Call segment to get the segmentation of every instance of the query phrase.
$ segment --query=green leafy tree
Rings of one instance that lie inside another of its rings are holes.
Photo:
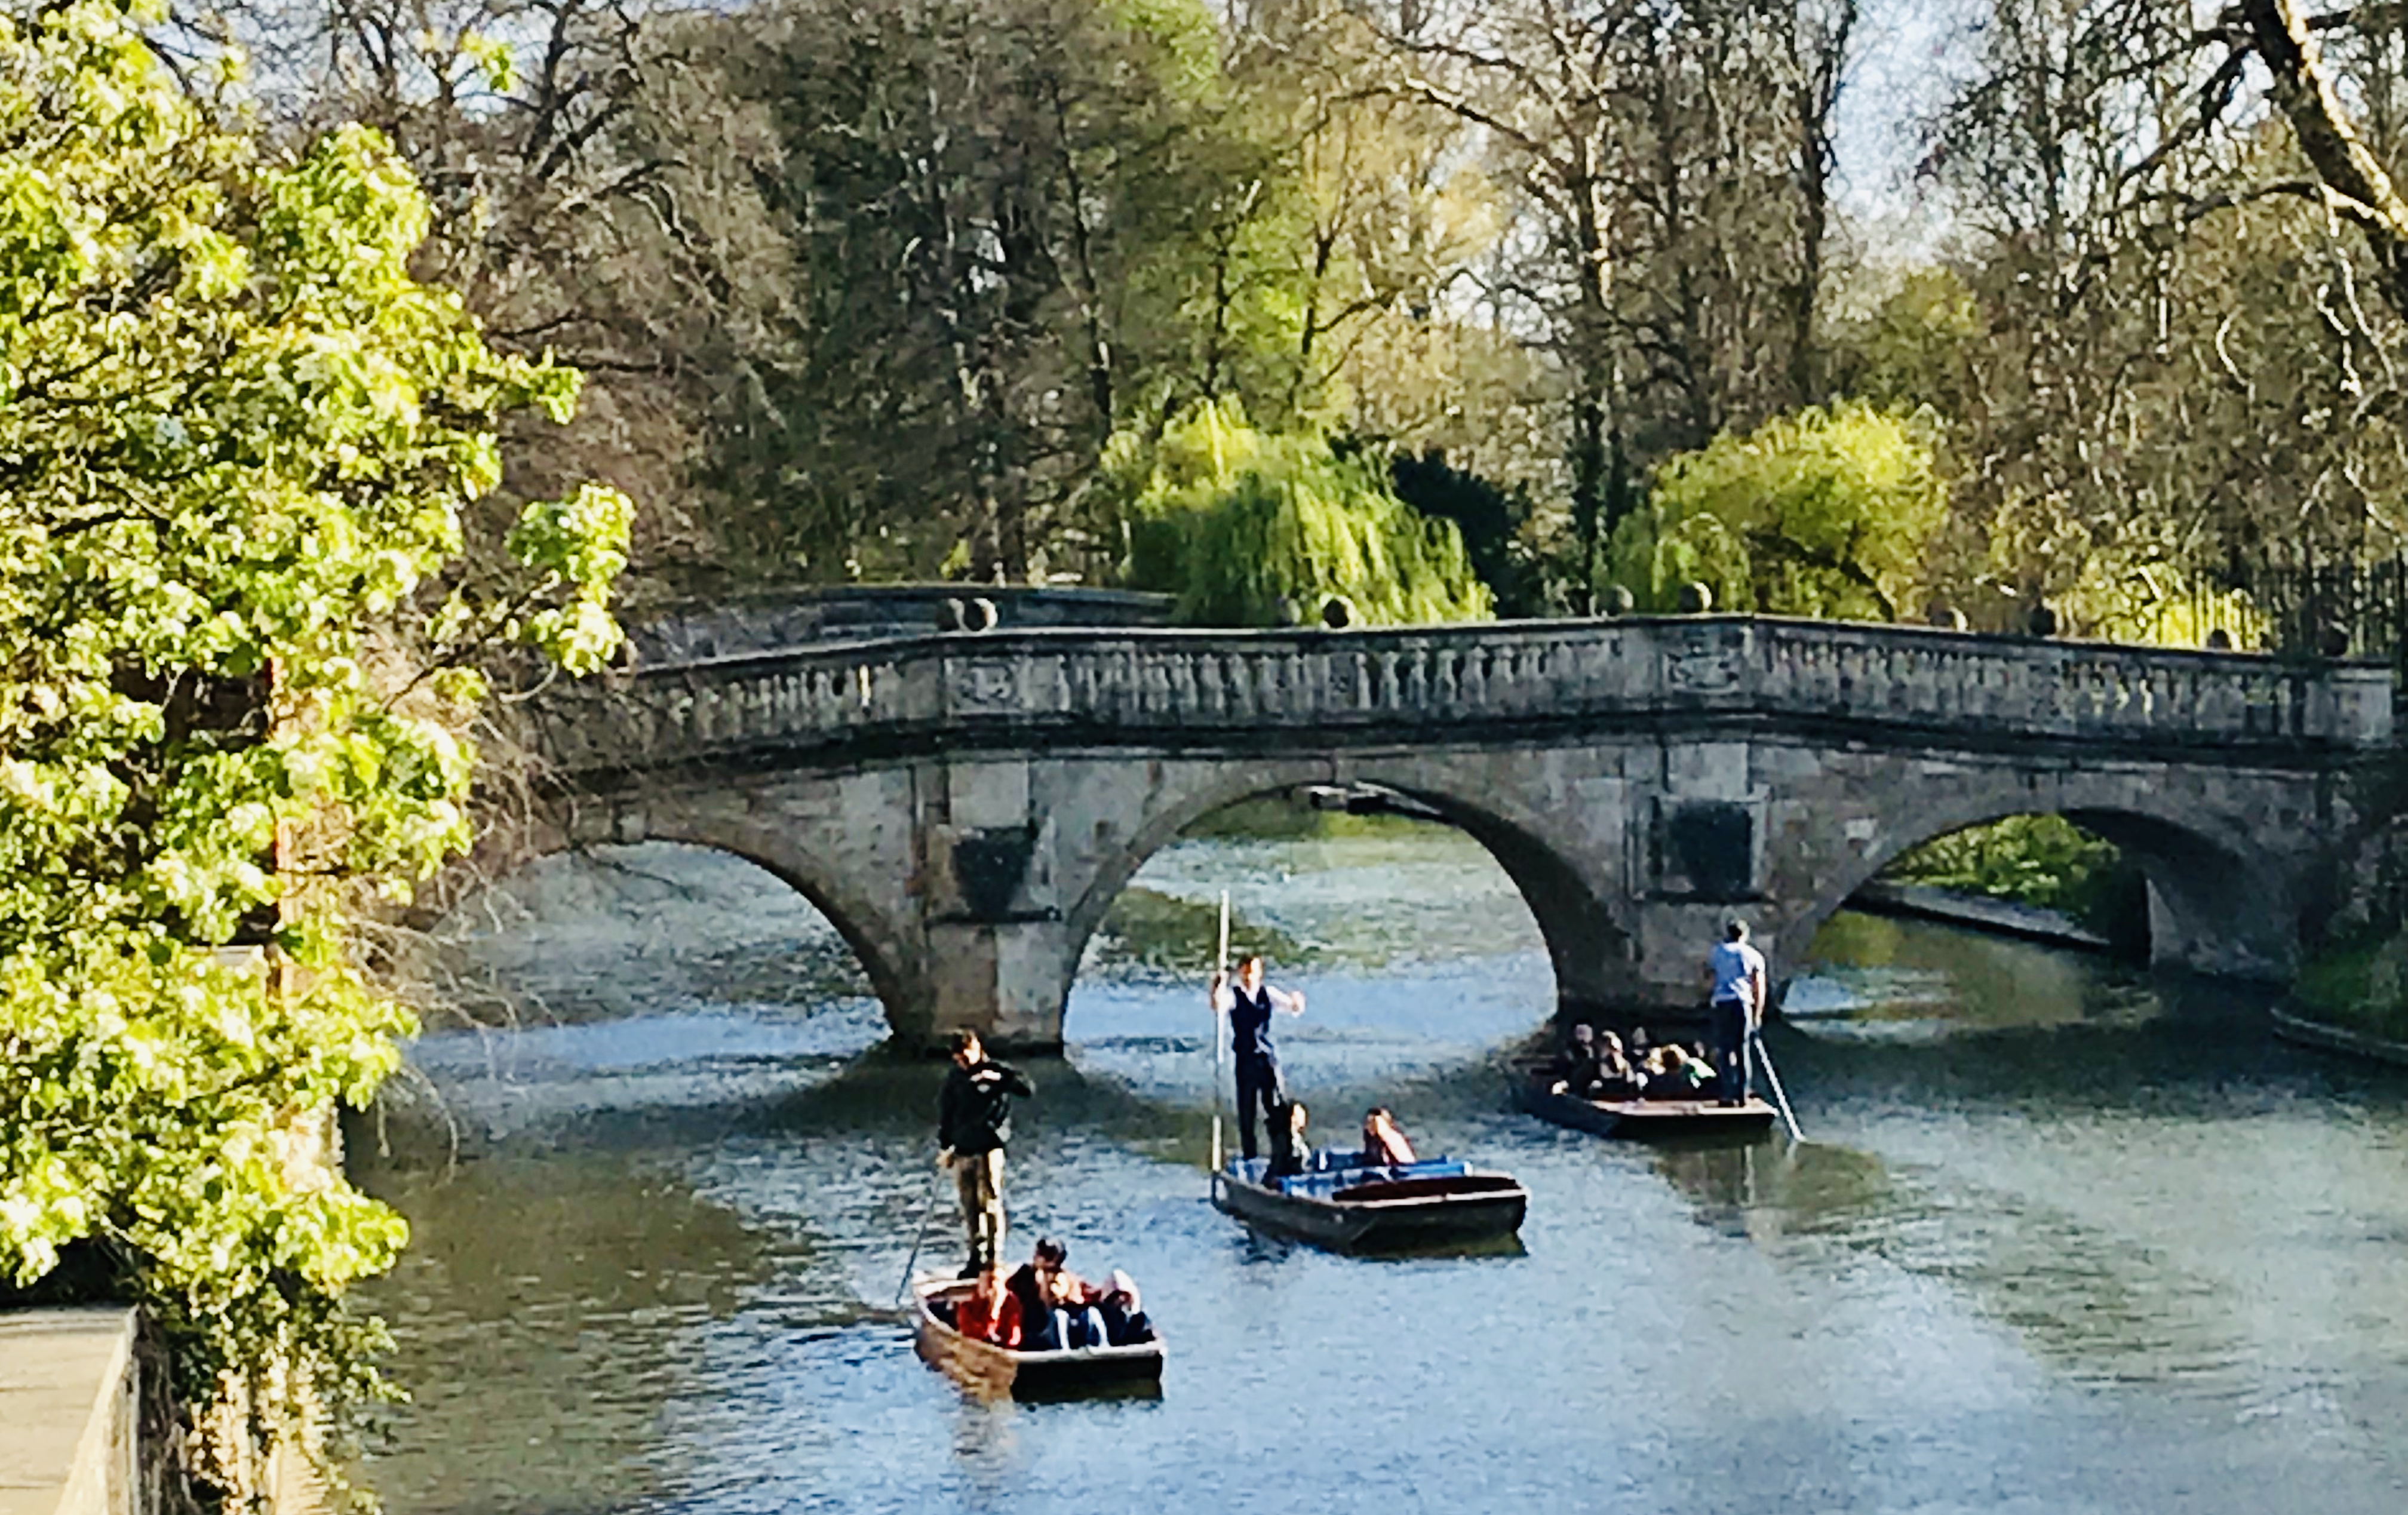
[[[1491,613],[1492,598],[1472,568],[1455,522],[1426,518],[1397,497],[1383,468],[1371,459],[1338,457],[1320,436],[1271,436],[1250,427],[1234,407],[1204,403],[1192,408],[1150,450],[1120,437],[1111,461],[1129,493],[1130,580],[1135,586],[1178,593],[1180,619],[1190,624],[1265,626],[1317,618],[1329,601],[1342,601],[1356,623],[1401,624],[1479,619]]]
[[[631,160],[669,164],[619,215],[628,245],[656,251],[665,274],[630,282],[619,325],[646,334],[662,369],[683,375],[694,400],[697,474],[724,538],[752,571],[824,579],[946,575],[1020,581],[1090,573],[1117,557],[1118,541],[1096,538],[1086,508],[1104,446],[1120,427],[1154,428],[1197,397],[1284,392],[1297,311],[1261,243],[1284,197],[1275,146],[1256,140],[1232,100],[1213,13],[1196,0],[869,0],[853,7],[779,0],[742,13],[693,12],[657,29],[645,88],[609,133]]]
[[[1513,618],[1544,615],[1546,607],[1538,570],[1526,550],[1525,533],[1533,511],[1527,492],[1506,489],[1480,475],[1453,465],[1442,452],[1433,448],[1418,455],[1398,455],[1390,465],[1390,478],[1397,495],[1426,516],[1453,522],[1461,533],[1469,559],[1494,597],[1500,613]]]
[[[1946,521],[1947,493],[1927,428],[1912,418],[1852,403],[1780,417],[1747,434],[1725,433],[1703,450],[1675,457],[1658,470],[1648,503],[1617,529],[1610,548],[1611,578],[1631,591],[1642,609],[1671,610],[1684,583],[1703,582],[1720,609],[1837,618],[1897,620],[1924,580],[1926,550]]]
[[[2066,913],[2088,923],[2103,924],[2110,901],[2106,895],[2121,856],[2114,846],[2085,832],[2060,816],[2040,814],[2011,817],[1937,838],[1896,860],[1885,873],[1890,878],[1956,891],[1989,895]]]
[[[619,637],[608,603],[632,513],[624,496],[597,487],[524,508],[508,544],[511,577],[466,576],[463,513],[501,483],[497,428],[522,410],[566,419],[578,389],[574,373],[494,355],[456,298],[409,275],[429,210],[413,179],[371,132],[337,130],[294,161],[267,161],[240,131],[234,68],[184,89],[144,39],[156,16],[108,0],[0,7],[0,1286],[32,1289],[73,1256],[141,1301],[165,1331],[182,1402],[244,1409],[250,1445],[296,1430],[305,1399],[340,1415],[378,1386],[367,1355],[377,1333],[344,1308],[345,1286],[390,1263],[405,1227],[306,1151],[334,1102],[364,1103],[394,1067],[411,1018],[366,979],[344,931],[366,895],[398,896],[467,842],[472,746],[460,735],[483,689],[473,665],[498,641],[528,643],[576,671],[599,665]],[[242,1439],[201,1455],[202,1477],[238,1483]]]

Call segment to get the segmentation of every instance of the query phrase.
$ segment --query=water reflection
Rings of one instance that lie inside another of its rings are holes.
[[[1842,912],[1826,924],[1810,950],[1811,963],[1837,972],[1817,972],[1812,965],[1793,980],[1784,998],[1784,1012],[1796,1022],[1834,1022],[1850,1039],[1933,1041],[1985,1028],[2042,1029],[2136,1023],[2157,1014],[2158,1004],[2143,978],[2096,956],[2013,938],[1974,935],[1919,921]]]
[[[733,1214],[657,1174],[632,1175],[619,1154],[562,1150],[533,1157],[494,1157],[448,1165],[380,1167],[372,1188],[411,1218],[412,1249],[375,1293],[400,1340],[396,1371],[414,1401],[387,1426],[386,1438],[405,1454],[379,1462],[374,1482],[395,1509],[551,1505],[599,1508],[640,1502],[684,1481],[684,1450],[655,1434],[663,1407],[710,1389],[681,1343],[718,1328],[738,1311],[749,1290],[779,1276],[810,1276],[812,1251],[803,1237],[777,1247]],[[562,1404],[565,1374],[576,1378],[575,1414],[530,1415],[528,1406]],[[411,1448],[426,1427],[440,1428],[440,1456]]]

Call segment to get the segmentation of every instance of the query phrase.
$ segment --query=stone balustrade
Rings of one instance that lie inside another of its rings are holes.
[[[2376,748],[2391,740],[2390,674],[2375,665],[2291,663],[2262,655],[1990,636],[1938,630],[1737,617],[1686,617],[1327,632],[1217,632],[1062,629],[919,638],[694,662],[552,690],[530,704],[550,757],[567,775],[602,775],[703,760],[771,760],[835,749],[1077,740],[1188,749],[1448,739],[1613,723],[1766,720],[1907,740],[2049,740],[2106,749],[2246,750],[2260,758]]]

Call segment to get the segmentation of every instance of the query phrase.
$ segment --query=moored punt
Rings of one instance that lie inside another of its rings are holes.
[[[955,1306],[972,1291],[970,1280],[933,1279],[914,1281],[916,1314],[915,1350],[921,1357],[981,1398],[1026,1400],[1157,1394],[1167,1351],[1161,1339],[1136,1345],[1027,1352],[998,1346],[960,1333],[934,1308],[940,1302]]]
[[[1526,1111],[1557,1124],[1607,1136],[1629,1138],[1652,1138],[1740,1133],[1754,1134],[1769,1128],[1779,1114],[1773,1105],[1755,1096],[1737,1106],[1724,1105],[1715,1100],[1636,1098],[1616,1100],[1591,1100],[1555,1090],[1544,1075],[1532,1075],[1518,1080],[1520,1103]]]
[[[1265,1160],[1236,1159],[1213,1178],[1212,1197],[1217,1208],[1247,1222],[1333,1249],[1350,1251],[1403,1251],[1501,1240],[1516,1233],[1526,1213],[1528,1193],[1509,1175],[1475,1170],[1459,1162],[1441,1158],[1403,1165],[1369,1166],[1341,1162],[1283,1179],[1268,1179]]]

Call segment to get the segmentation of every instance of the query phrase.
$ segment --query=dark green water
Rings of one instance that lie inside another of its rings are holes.
[[[1771,1044],[1812,1142],[1657,1151],[1566,1133],[1512,1113],[1495,1064],[1544,1021],[1553,985],[1527,914],[1484,853],[1453,834],[1399,825],[1328,841],[1190,840],[1154,860],[1134,944],[1096,954],[1072,999],[1069,1059],[1038,1064],[1008,1183],[1017,1252],[1040,1230],[1068,1237],[1074,1267],[1131,1269],[1173,1348],[1159,1402],[1030,1407],[975,1405],[917,1360],[887,1307],[929,1196],[935,1071],[874,1051],[883,1027],[817,919],[763,875],[710,856],[644,848],[604,875],[552,869],[523,886],[537,917],[494,914],[480,952],[505,983],[541,1001],[522,1030],[431,1036],[416,1055],[446,1114],[397,1113],[353,1152],[365,1181],[411,1217],[418,1245],[374,1297],[402,1341],[394,1369],[417,1394],[366,1474],[394,1510],[1385,1511],[1389,1510],[2384,1512],[2408,1505],[2408,1085],[2271,1043],[2260,1003],[1937,927],[1842,916]],[[1289,1083],[1334,1124],[1375,1099],[1394,1107],[1420,1144],[1510,1167],[1533,1193],[1520,1256],[1365,1263],[1252,1236],[1203,1199],[1208,1072],[1198,986],[1166,970],[1225,883],[1254,933],[1296,955],[1273,976],[1311,991],[1311,1014],[1281,1027]]]

